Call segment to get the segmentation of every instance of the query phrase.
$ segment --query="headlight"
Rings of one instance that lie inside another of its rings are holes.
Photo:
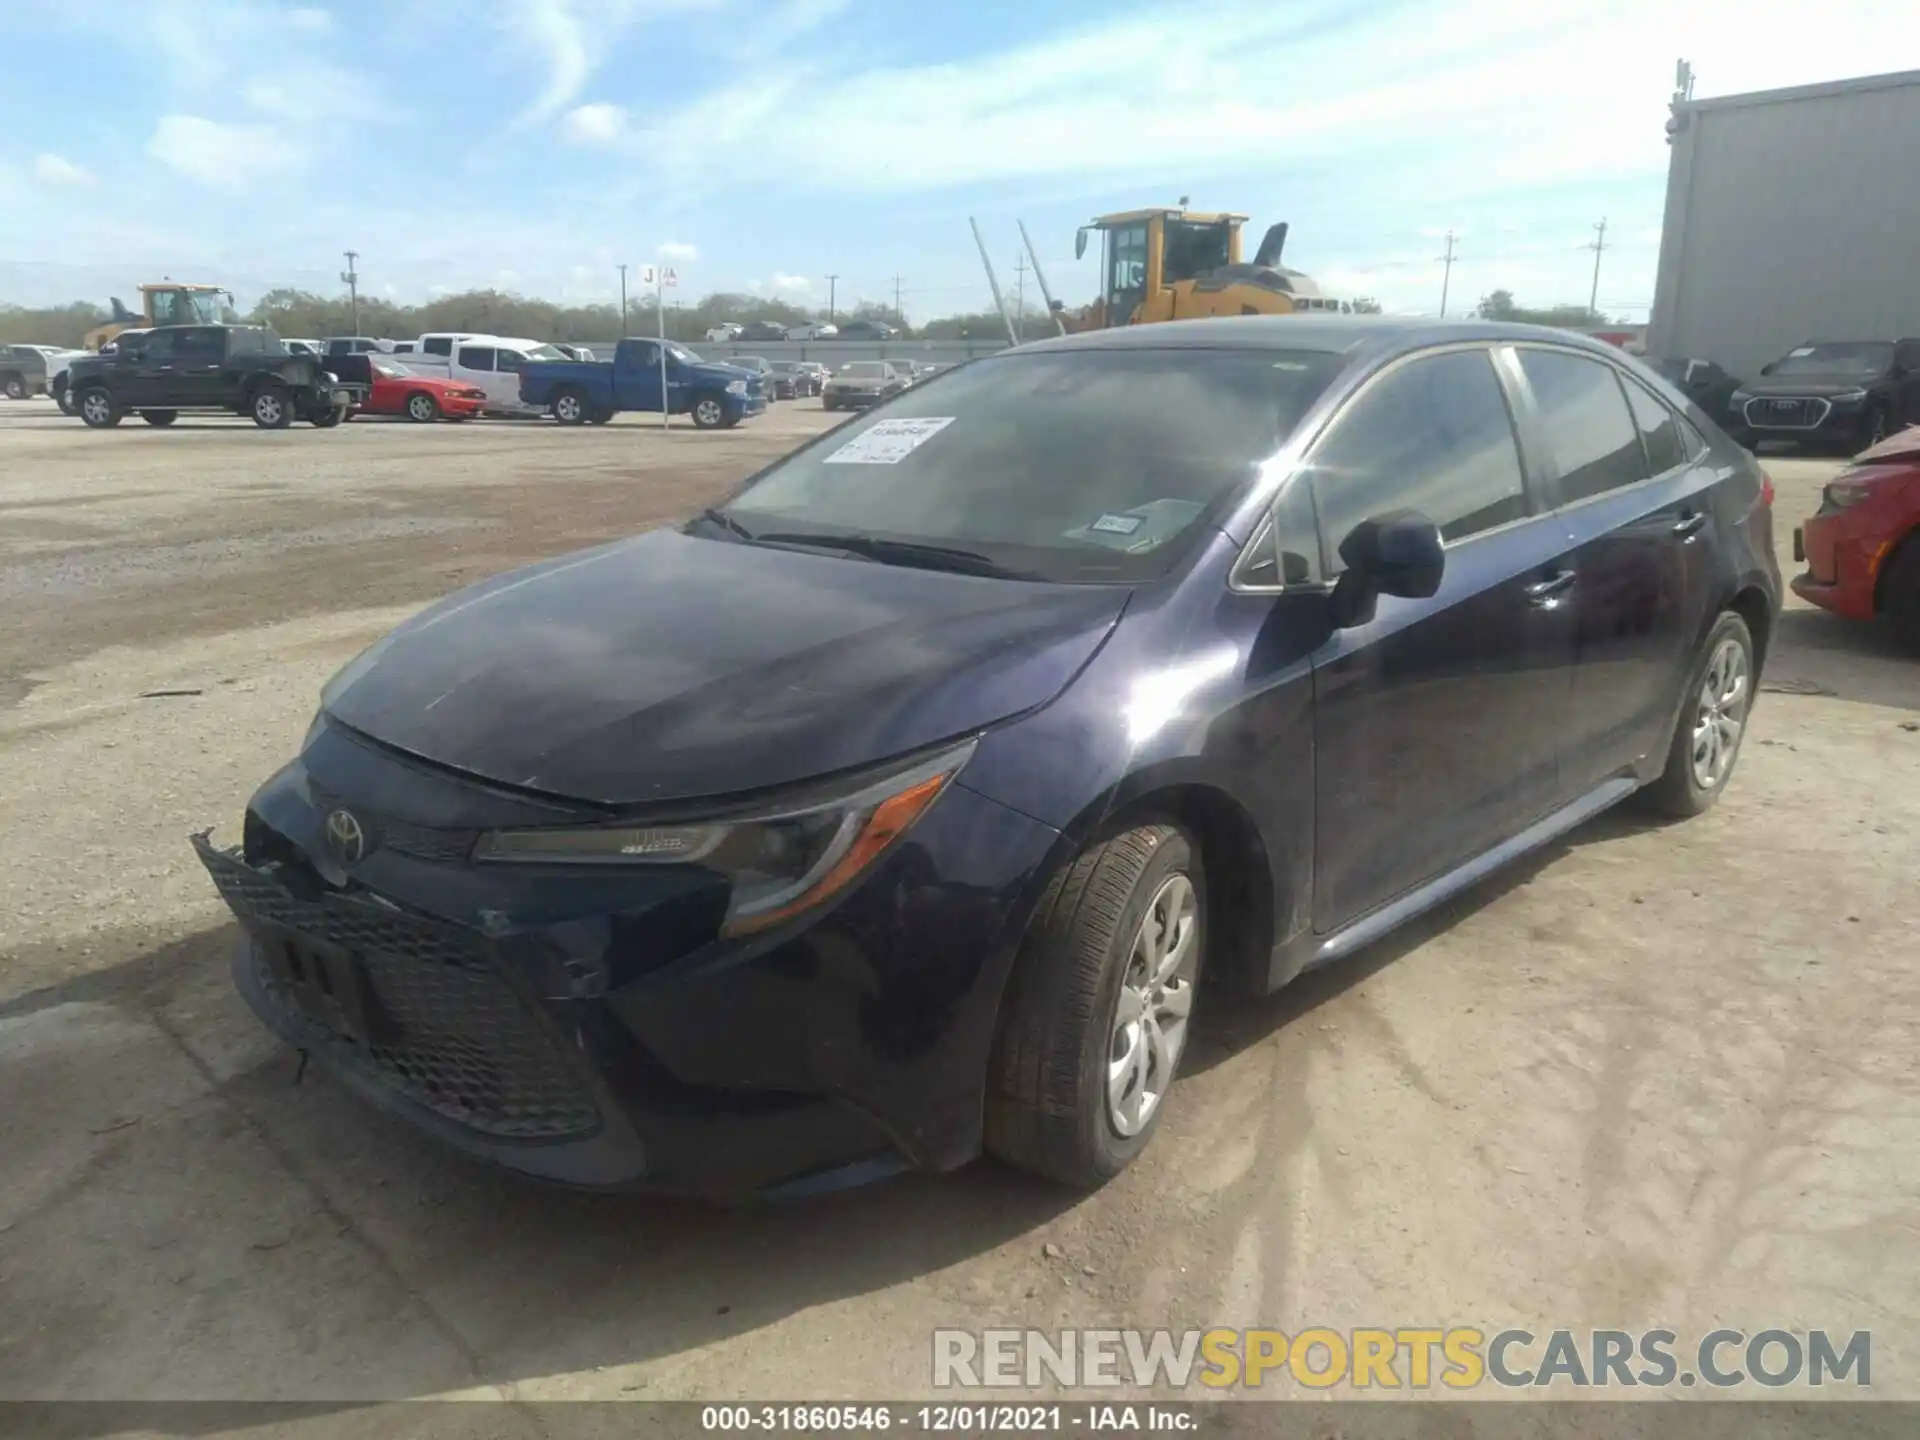
[[[728,383],[726,387],[727,392],[736,395],[746,395],[748,387],[748,382],[744,380],[736,380]]]
[[[483,835],[474,856],[478,861],[578,865],[693,865],[726,877],[732,890],[721,934],[728,936],[748,934],[773,926],[842,892],[929,808],[974,751],[971,740],[932,759],[842,795],[811,804],[690,823],[501,831]]]
[[[1847,403],[1860,401],[1867,398],[1867,391],[1863,388],[1857,388],[1838,393],[1830,397],[1835,403]]]
[[[1826,504],[1837,509],[1843,509],[1870,498],[1873,492],[1872,482],[1867,480],[1849,479],[1843,477],[1828,484],[1823,493]]]

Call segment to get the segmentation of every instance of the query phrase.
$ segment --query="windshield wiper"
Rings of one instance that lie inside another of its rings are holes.
[[[841,552],[884,563],[1003,579],[1038,580],[1046,578],[1035,572],[1008,567],[977,551],[929,543],[887,539],[858,533],[774,533],[755,536],[758,542],[809,546]]]
[[[714,507],[709,507],[702,510],[695,518],[706,521],[733,534],[743,541],[753,541],[756,537],[745,527],[736,520]]]

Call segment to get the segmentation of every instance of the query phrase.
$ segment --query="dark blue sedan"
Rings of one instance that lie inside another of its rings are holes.
[[[234,975],[259,1017],[355,1090],[457,1146],[521,1171],[578,1184],[785,1194],[991,1154],[1078,1186],[1102,1183],[1149,1143],[1185,1053],[1197,995],[1261,994],[1349,952],[1629,795],[1673,816],[1705,810],[1730,780],[1780,600],[1766,477],[1703,413],[1629,356],[1567,333],[1522,327],[1306,316],[1146,325],[1029,345],[946,373],[825,434],[688,523],[495,578],[430,607],[333,679],[300,755],[257,791],[236,848],[195,843],[245,931]]]

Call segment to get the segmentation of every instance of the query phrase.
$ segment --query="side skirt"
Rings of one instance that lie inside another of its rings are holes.
[[[1445,902],[1505,866],[1548,843],[1630,796],[1641,786],[1633,776],[1620,776],[1605,782],[1503,842],[1326,935],[1300,933],[1275,949],[1270,970],[1271,988],[1276,988],[1301,974],[1349,956],[1380,939],[1417,916]]]

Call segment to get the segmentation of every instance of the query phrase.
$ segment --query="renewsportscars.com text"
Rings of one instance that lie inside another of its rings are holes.
[[[1716,1329],[1690,1342],[1665,1329],[1534,1332],[1515,1328],[1490,1333],[1474,1327],[1311,1328],[1292,1333],[1269,1329],[1154,1330],[935,1330],[933,1337],[933,1384],[941,1389],[1064,1386],[1254,1388],[1287,1380],[1311,1388],[1468,1390],[1488,1383],[1511,1388],[1767,1387],[1871,1386],[1871,1332]]]

